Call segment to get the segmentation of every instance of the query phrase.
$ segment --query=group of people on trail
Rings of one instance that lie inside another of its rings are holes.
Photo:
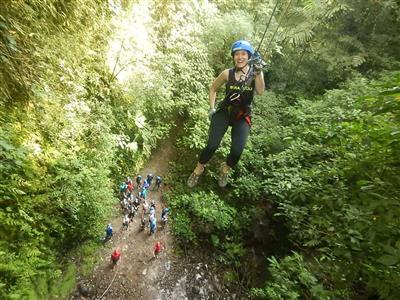
[[[157,230],[156,205],[156,201],[148,199],[148,194],[151,187],[154,186],[153,191],[160,189],[162,182],[162,177],[158,176],[154,177],[151,173],[146,176],[145,180],[142,180],[142,176],[138,175],[134,183],[130,177],[128,177],[118,186],[121,207],[123,212],[122,230],[128,230],[129,226],[136,214],[142,205],[140,229],[144,230],[146,226],[146,217],[148,214],[148,226],[150,235],[154,234]],[[121,252],[118,248],[113,251],[111,258],[112,266],[116,265],[121,256]],[[168,218],[169,208],[164,206],[161,212],[161,221],[165,224]],[[105,241],[109,240],[113,235],[113,229],[111,224],[108,224],[106,230],[106,236]],[[155,245],[154,255],[158,254],[165,247]]]
[[[122,198],[126,196],[129,196],[133,191],[133,190],[137,188],[142,194],[144,191],[144,197],[146,197],[147,193],[147,192],[150,188],[153,182],[154,176],[153,174],[149,173],[144,181],[142,183],[142,177],[139,173],[136,178],[136,187],[134,184],[131,178],[126,176],[126,180],[122,182],[119,186],[120,198]],[[155,179],[155,183],[153,189],[154,190],[159,190],[163,181],[161,176],[156,176]]]
[[[139,174],[136,178],[136,183],[138,187],[143,187],[147,189],[151,186],[154,178],[153,174],[149,173],[146,178],[142,184],[142,176]],[[161,187],[162,181],[162,177],[160,176],[156,176],[155,179],[155,184],[153,190],[157,190]]]
[[[249,135],[251,126],[251,107],[255,93],[262,96],[265,86],[262,68],[266,65],[259,54],[248,41],[242,40],[238,40],[232,44],[230,53],[235,67],[222,71],[212,84],[209,91],[209,99],[210,109],[208,114],[210,121],[210,126],[207,145],[200,154],[196,167],[187,180],[187,186],[192,187],[197,185],[199,178],[204,171],[206,165],[213,155],[219,146],[221,141],[229,126],[232,126],[231,135],[231,145],[229,154],[225,162],[221,165],[218,183],[220,187],[225,187],[228,182],[228,176],[231,170],[238,162],[243,151]],[[216,97],[218,89],[225,83],[225,98],[216,106]]]
[[[140,205],[142,205],[141,222],[141,229],[144,230],[146,226],[146,220],[145,215],[149,215],[148,221],[150,234],[154,234],[157,229],[157,219],[155,215],[156,205],[155,200],[148,199],[148,194],[153,182],[154,176],[150,172],[146,177],[142,182],[142,178],[141,174],[136,177],[136,186],[134,186],[131,178],[127,176],[126,180],[119,185],[119,189],[121,202],[120,202],[124,213],[123,224],[123,229],[128,229],[129,225],[132,221],[135,215],[139,210]],[[161,187],[162,181],[161,176],[156,176],[153,190],[157,190]],[[166,220],[169,209],[165,210],[163,208],[161,219],[166,222]],[[137,187],[137,194],[134,196],[134,191]]]

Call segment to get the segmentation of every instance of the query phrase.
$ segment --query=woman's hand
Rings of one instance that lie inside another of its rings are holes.
[[[254,67],[254,73],[255,75],[259,75],[261,72],[264,66],[260,63],[261,64],[255,64]]]

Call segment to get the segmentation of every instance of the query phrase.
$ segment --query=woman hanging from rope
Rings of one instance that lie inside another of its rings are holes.
[[[210,88],[209,95],[209,100],[210,106],[209,117],[211,121],[207,145],[200,154],[198,164],[188,179],[187,184],[190,187],[194,187],[198,182],[199,176],[203,173],[205,166],[219,146],[221,141],[229,126],[232,126],[231,137],[231,145],[230,152],[225,163],[222,164],[220,169],[219,186],[224,187],[227,185],[229,172],[238,162],[245,146],[250,131],[251,121],[251,104],[255,93],[259,95],[263,94],[265,85],[262,71],[263,63],[259,54],[255,52],[253,48],[249,42],[242,40],[235,41],[231,48],[231,54],[233,58],[234,68],[224,70],[213,82]],[[226,95],[223,101],[222,101],[215,110],[215,103],[217,91],[225,82]],[[257,58],[250,66],[249,61],[252,56],[257,56]]]

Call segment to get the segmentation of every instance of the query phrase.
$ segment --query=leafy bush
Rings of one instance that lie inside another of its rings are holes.
[[[283,260],[279,261],[274,257],[268,258],[269,263],[270,265],[269,270],[271,274],[271,279],[267,284],[265,288],[252,289],[251,294],[252,298],[262,299],[281,300],[287,299],[294,300],[303,298],[312,299],[331,299],[336,296],[340,296],[339,294],[335,295],[331,292],[325,289],[322,284],[319,283],[313,272],[300,254],[294,252],[291,256],[287,256]]]
[[[398,125],[399,107],[395,99],[398,94],[397,86],[399,81],[399,73],[390,73],[385,75],[378,81],[369,82],[362,79],[356,79],[348,84],[346,89],[329,91],[322,98],[315,100],[299,100],[297,104],[284,110],[286,129],[277,129],[288,134],[281,137],[282,143],[285,147],[281,152],[267,157],[266,159],[254,157],[242,171],[248,176],[246,170],[254,170],[262,183],[257,193],[253,192],[256,197],[272,197],[278,204],[278,215],[285,217],[287,225],[291,232],[291,240],[307,253],[311,253],[318,261],[317,267],[313,269],[318,278],[330,278],[333,290],[340,290],[344,293],[352,294],[352,285],[362,278],[367,287],[378,291],[382,298],[391,299],[398,292],[388,287],[387,282],[396,278],[399,271],[395,252],[393,247],[398,235],[397,229],[398,223],[395,217],[399,174]],[[260,144],[251,144],[256,150],[268,147],[260,139]],[[236,190],[246,189],[241,178],[236,184]],[[390,265],[391,271],[385,276],[385,266]]]
[[[223,201],[213,192],[207,193],[202,191],[200,192],[196,192],[185,195],[173,196],[169,198],[169,204],[173,209],[181,212],[175,216],[175,233],[179,234],[177,238],[181,238],[185,239],[186,235],[190,237],[189,241],[193,241],[192,232],[196,232],[198,234],[206,234],[231,231],[235,226],[236,210]],[[184,233],[186,229],[189,233],[188,234]]]

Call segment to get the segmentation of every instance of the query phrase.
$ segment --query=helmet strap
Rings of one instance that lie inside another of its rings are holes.
[[[248,72],[249,71],[245,72],[243,69],[247,66],[249,65],[247,64],[243,66],[244,67],[239,68],[235,66],[235,72],[239,72],[240,71],[244,74],[246,75]]]

